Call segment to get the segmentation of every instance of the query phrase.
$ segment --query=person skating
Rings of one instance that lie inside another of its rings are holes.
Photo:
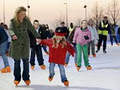
[[[86,68],[88,69],[86,70],[91,70],[92,68],[89,63],[88,54],[88,44],[87,43],[91,41],[91,33],[88,29],[87,26],[88,22],[85,20],[84,19],[81,23],[81,27],[77,28],[76,29],[73,40],[73,43],[76,43],[77,51],[77,70],[79,71],[82,65],[82,51],[83,53],[84,63]]]
[[[74,27],[73,23],[70,23],[69,34],[67,41],[72,44],[75,51],[75,55],[74,59],[75,63],[75,67],[77,67],[77,55],[76,44],[74,43],[73,42],[74,33],[76,29],[76,27]],[[67,52],[66,58],[65,62],[66,60],[65,66],[69,66],[68,65],[70,59],[70,55],[71,56],[69,52]]]
[[[4,29],[0,26],[0,54],[2,57],[4,64],[4,68],[0,70],[1,73],[6,73],[11,72],[11,69],[9,64],[8,59],[6,55],[7,48],[8,40],[8,36]]]
[[[90,49],[94,58],[95,56],[96,58],[95,50],[95,46],[98,42],[98,38],[99,40],[98,35],[96,29],[94,25],[94,20],[90,19],[88,23],[88,29],[90,30],[91,34],[91,40],[92,41],[88,42],[88,56],[90,56]]]
[[[116,36],[116,31],[115,26],[116,26],[113,22],[110,26],[110,35],[111,39],[110,37],[111,45],[112,47],[113,45],[113,38],[115,41],[117,46],[118,45],[119,47],[119,42],[118,44]]]
[[[31,53],[30,62],[32,71],[35,67],[35,53],[37,56],[37,60],[39,65],[41,69],[45,69],[47,67],[44,65],[44,61],[42,52],[41,45],[40,44],[36,42],[36,38],[34,36],[30,31],[29,33],[30,41]],[[34,20],[33,25],[37,32],[38,33],[39,33],[41,37],[42,35],[42,33],[39,26],[39,21],[38,20]]]
[[[65,86],[69,86],[69,82],[66,76],[64,66],[65,62],[65,58],[67,51],[73,56],[74,56],[74,50],[72,46],[67,42],[64,35],[66,35],[66,31],[63,29],[57,29],[56,31],[55,29],[55,34],[53,38],[52,39],[44,40],[41,41],[41,44],[46,45],[49,47],[49,78],[48,78],[50,82],[53,80],[55,73],[54,68],[56,64],[57,64],[60,70],[61,79],[62,83],[64,83]]]
[[[107,45],[107,36],[110,31],[110,27],[107,16],[104,16],[104,20],[100,22],[98,33],[99,37],[99,39],[97,47],[96,53],[98,53],[102,44],[102,40],[103,42],[103,52],[106,53],[107,53],[106,49]]]
[[[10,33],[12,40],[10,47],[10,54],[9,54],[14,60],[14,83],[17,87],[18,85],[19,84],[21,80],[21,76],[26,84],[27,85],[29,85],[31,81],[30,82],[29,67],[29,54],[30,42],[27,30],[30,30],[36,38],[36,39],[38,42],[38,44],[40,40],[38,39],[40,36],[36,31],[32,25],[29,19],[28,17],[27,19],[26,12],[26,8],[24,7],[18,7],[15,12],[15,15],[13,19],[11,19],[10,26]],[[23,71],[22,76],[21,74],[21,68],[20,64],[22,58],[23,64]]]

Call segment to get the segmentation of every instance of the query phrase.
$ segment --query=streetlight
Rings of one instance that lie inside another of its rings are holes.
[[[29,0],[28,1],[28,7],[27,5],[28,11],[28,18],[30,13],[29,11],[30,7],[29,2]]]
[[[3,23],[5,23],[5,1],[3,0]]]
[[[84,5],[85,11],[85,18],[87,21],[87,5]]]
[[[67,3],[63,3],[66,5],[66,25],[68,28],[68,4]]]

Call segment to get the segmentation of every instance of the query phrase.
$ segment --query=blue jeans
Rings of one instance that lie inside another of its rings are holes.
[[[43,50],[46,52],[48,52],[47,49],[46,45],[42,45]]]
[[[4,63],[4,67],[5,67],[9,66],[8,57],[7,59],[6,53],[8,41],[6,39],[6,41],[0,44],[0,54],[2,57]]]
[[[74,60],[76,64],[77,62],[77,50],[75,45],[74,47],[73,47],[75,51],[75,55]],[[71,56],[69,52],[67,52],[66,59],[67,60],[65,60],[68,65],[70,57]]]
[[[32,48],[31,53],[30,63],[33,67],[35,64],[35,52],[37,56],[37,60],[39,65],[43,65],[44,63],[44,61],[42,53],[41,46],[40,45],[36,45],[36,48]]]
[[[63,82],[67,80],[65,72],[64,65],[58,64],[59,70],[60,70],[61,82]],[[53,77],[55,74],[54,68],[56,64],[54,63],[50,63],[49,66],[49,75],[50,73],[49,77]]]
[[[30,75],[29,74],[29,59],[23,59],[23,71],[22,76],[24,81],[29,80]],[[15,60],[14,58],[15,63],[14,64],[14,74],[15,80],[20,81],[21,81],[21,72],[20,61],[22,60]]]

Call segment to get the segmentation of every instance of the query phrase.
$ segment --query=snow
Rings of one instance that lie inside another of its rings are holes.
[[[120,46],[115,46],[117,45],[112,46],[111,47],[109,43],[107,49],[107,54],[105,54],[102,52],[102,48],[101,47],[101,51],[97,53],[97,57],[95,58],[94,58],[91,56],[89,57],[90,61],[90,63],[93,68],[91,71],[87,71],[85,67],[84,66],[84,62],[83,65],[79,72],[76,69],[74,63],[74,58],[72,57],[70,58],[70,62],[68,66],[65,68],[67,77],[70,83],[70,85],[69,87],[65,87],[61,81],[58,67],[56,66],[55,70],[56,74],[52,82],[49,82],[48,79],[49,72],[48,67],[49,66],[48,61],[48,56],[44,54],[45,64],[47,67],[47,69],[42,71],[38,65],[37,60],[36,63],[35,70],[30,70],[30,76],[31,82],[30,86],[26,86],[23,80],[22,82],[22,79],[18,87],[15,87],[14,82],[13,84],[14,79],[13,74],[13,68],[14,60],[9,57],[10,66],[12,67],[12,73],[2,74],[0,72],[0,90],[120,90]],[[3,61],[1,57],[0,58],[0,69],[4,68],[3,67]],[[22,67],[22,63],[21,61],[21,65]]]

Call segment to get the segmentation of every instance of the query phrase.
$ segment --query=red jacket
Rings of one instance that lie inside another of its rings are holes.
[[[65,61],[67,50],[73,57],[75,52],[72,46],[67,42],[66,41],[67,45],[67,46],[63,48],[61,48],[60,43],[58,47],[58,48],[51,47],[53,46],[53,40],[51,39],[45,39],[41,41],[41,44],[47,45],[49,48],[49,62],[52,63],[60,64],[64,65],[65,63]]]

